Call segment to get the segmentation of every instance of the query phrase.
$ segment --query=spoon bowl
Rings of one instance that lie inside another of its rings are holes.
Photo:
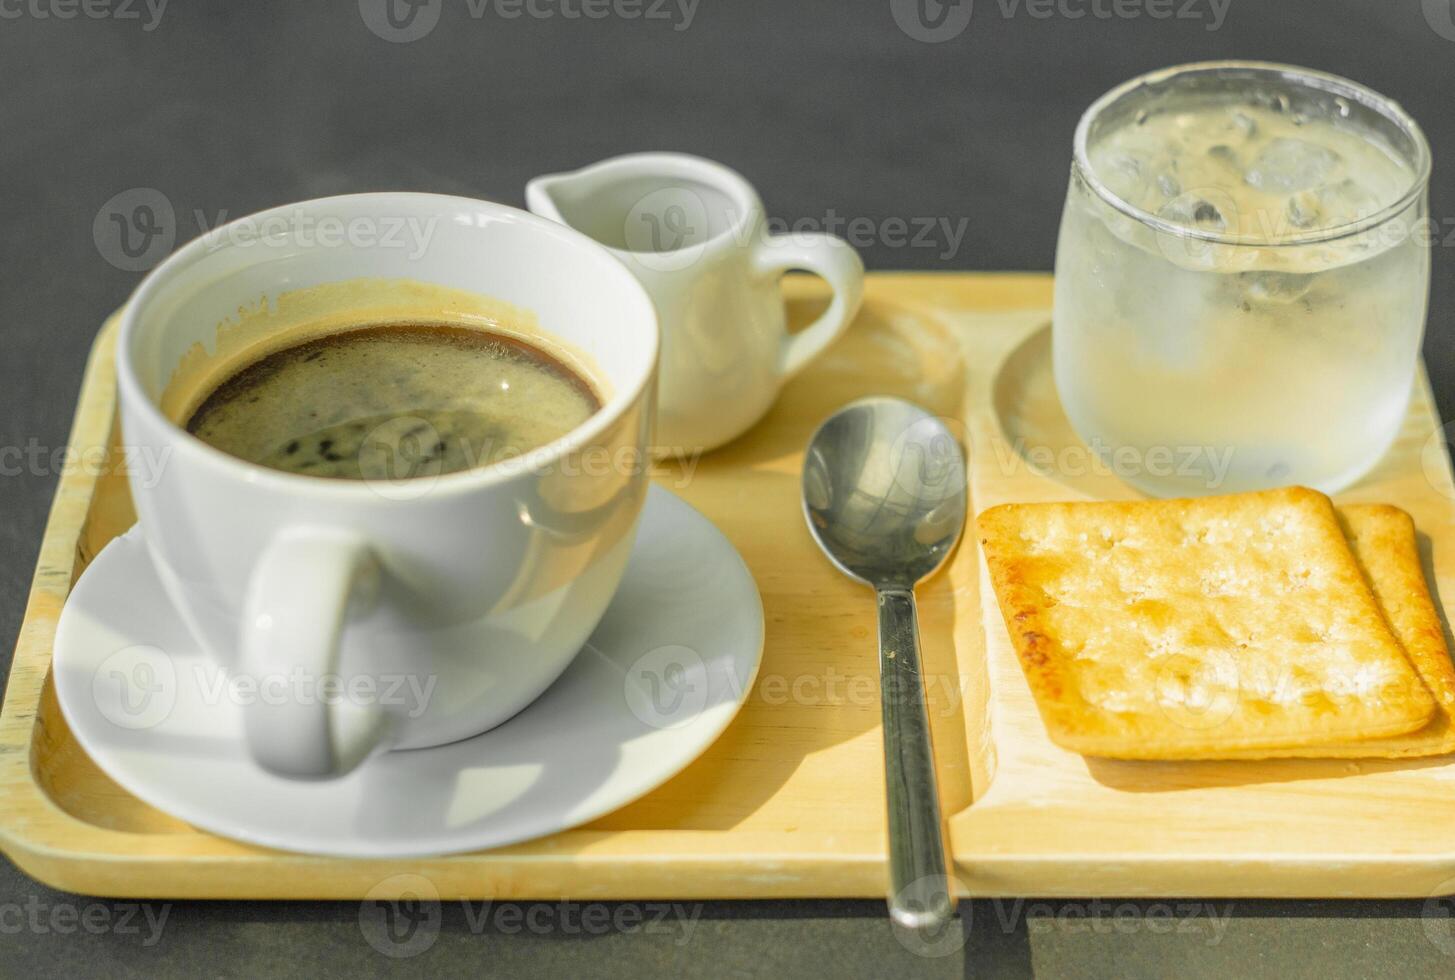
[[[907,588],[933,573],[948,557],[962,531],[966,516],[965,460],[959,444],[941,420],[909,402],[891,398],[871,398],[853,402],[825,421],[811,439],[803,470],[803,503],[811,532],[830,559],[846,574],[874,587],[895,586]]]

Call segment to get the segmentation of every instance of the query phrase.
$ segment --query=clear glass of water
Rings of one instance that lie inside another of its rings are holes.
[[[1219,62],[1165,69],[1127,82],[1092,104],[1081,120],[1057,248],[1053,333],[1055,379],[1064,409],[1079,435],[1115,474],[1138,489],[1156,496],[1202,495],[1302,483],[1328,492],[1346,487],[1372,468],[1393,441],[1404,417],[1418,359],[1428,298],[1430,232],[1426,213],[1430,150],[1416,123],[1394,102],[1346,79],[1307,70],[1263,63]]]

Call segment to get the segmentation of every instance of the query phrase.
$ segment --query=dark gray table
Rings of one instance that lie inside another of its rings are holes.
[[[180,243],[223,218],[306,197],[374,189],[420,189],[520,202],[527,177],[635,149],[689,149],[734,164],[760,187],[772,215],[787,220],[933,218],[966,232],[917,247],[878,234],[862,248],[870,268],[1050,269],[1075,120],[1092,97],[1128,76],[1166,64],[1219,57],[1271,58],[1341,72],[1398,98],[1425,126],[1437,158],[1431,211],[1454,242],[1455,196],[1446,187],[1455,155],[1455,20],[1442,0],[980,0],[956,37],[929,44],[909,1],[606,0],[604,20],[580,16],[581,0],[433,0],[408,27],[391,29],[379,2],[242,4],[117,0],[0,0],[0,330],[0,447],[63,447],[86,351],[100,322],[138,281],[96,221],[116,195],[138,187],[162,191],[176,216],[161,232]],[[936,975],[1455,976],[1451,902],[975,902],[965,949],[940,959],[912,955],[894,940],[878,901],[692,904],[653,928],[630,928],[647,907],[445,907],[425,923],[418,956],[396,961],[374,949],[379,925],[354,903],[152,903],[144,910],[54,892],[0,864],[0,975],[356,975],[397,967],[455,974],[882,976],[914,972]],[[8,465],[0,481],[0,635],[15,636],[56,474]],[[1454,258],[1443,242],[1434,249],[1435,280],[1426,354],[1442,408],[1455,406],[1449,306]],[[943,30],[959,28],[966,0]],[[94,934],[76,923],[110,923]]]

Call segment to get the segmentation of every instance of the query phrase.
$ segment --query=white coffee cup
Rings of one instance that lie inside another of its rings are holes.
[[[230,671],[251,677],[258,688],[243,710],[250,750],[260,765],[282,775],[316,779],[345,773],[374,749],[431,747],[471,736],[503,722],[539,696],[565,669],[601,618],[622,576],[646,490],[645,453],[652,413],[659,335],[650,299],[627,269],[589,238],[553,222],[501,205],[447,196],[389,192],[329,198],[276,209],[218,228],[183,248],[144,279],[124,310],[116,362],[124,443],[164,461],[156,478],[131,477],[131,491],[147,545],[169,596],[204,647]],[[163,410],[164,394],[182,359],[222,345],[218,324],[283,295],[352,281],[390,292],[396,280],[410,296],[438,289],[485,296],[534,318],[539,334],[596,366],[604,407],[566,436],[523,456],[490,466],[389,484],[317,478],[266,469],[232,457],[190,435]],[[391,689],[429,693],[424,701],[385,697]]]
[[[609,159],[577,171],[536,177],[526,185],[527,206],[534,212],[580,230],[613,251],[642,281],[656,304],[662,331],[656,445],[663,451],[711,449],[728,442],[755,424],[769,410],[783,384],[808,364],[848,327],[862,299],[864,267],[854,248],[833,235],[809,230],[772,235],[759,195],[741,175],[720,164],[684,153],[639,153]],[[808,327],[790,335],[778,282],[783,273],[799,268],[823,277],[834,291],[830,307]]]

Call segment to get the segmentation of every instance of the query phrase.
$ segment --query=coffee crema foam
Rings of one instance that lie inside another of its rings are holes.
[[[282,471],[326,478],[391,480],[472,469],[517,456],[564,436],[601,408],[602,400],[591,384],[549,353],[516,337],[452,323],[425,321],[362,325],[318,337],[269,353],[232,374],[205,397],[186,422],[187,430],[220,450],[247,461]]]

